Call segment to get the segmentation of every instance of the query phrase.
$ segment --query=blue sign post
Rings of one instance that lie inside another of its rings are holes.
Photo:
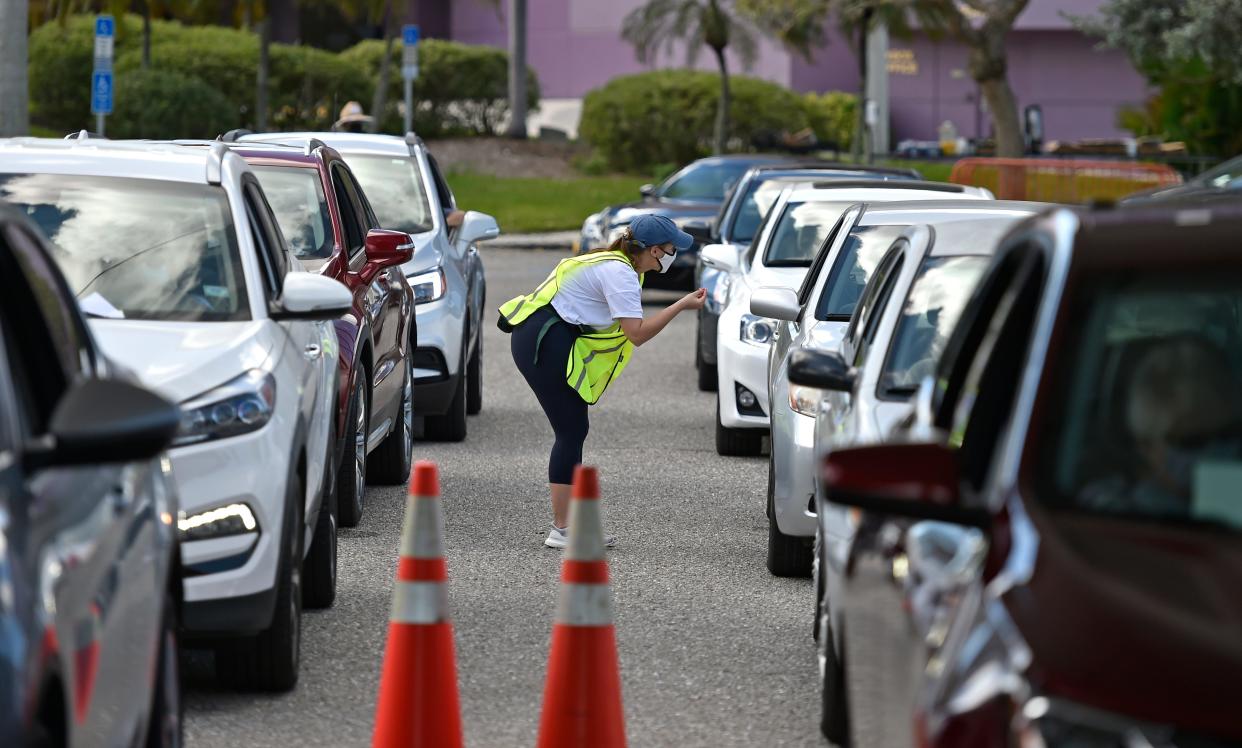
[[[114,85],[112,68],[115,32],[115,22],[113,16],[104,14],[96,17],[95,26],[94,65],[91,81],[91,111],[97,117],[97,133],[102,136],[105,131],[105,116],[112,113]]]
[[[413,97],[413,82],[419,76],[418,55],[418,43],[420,39],[420,26],[412,24],[407,24],[402,26],[403,57],[402,72],[404,88],[404,105],[403,120],[404,128],[407,133],[412,131]],[[376,112],[377,118],[383,114]]]

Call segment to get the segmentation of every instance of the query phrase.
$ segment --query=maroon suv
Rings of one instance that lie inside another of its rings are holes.
[[[335,323],[339,343],[340,388],[337,424],[339,464],[336,514],[344,527],[356,525],[362,514],[366,482],[400,485],[409,478],[413,433],[411,360],[416,335],[413,295],[399,265],[411,259],[414,243],[408,234],[381,229],[369,203],[348,166],[335,150],[312,138],[299,148],[270,144],[236,144],[232,146],[253,168],[291,248],[307,269],[337,279],[353,291],[353,312]]]
[[[824,604],[839,607],[841,626],[824,634],[824,727],[838,741],[870,746],[1225,746],[1242,739],[1242,504],[1242,204],[1165,206],[1094,212],[1056,211],[1023,224],[1004,241],[947,345],[936,377],[923,386],[904,440],[830,453],[824,460],[820,498],[862,510],[839,593]]]

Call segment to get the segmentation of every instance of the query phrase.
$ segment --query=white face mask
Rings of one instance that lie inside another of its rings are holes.
[[[671,267],[675,259],[675,254],[670,255],[666,254],[662,254],[659,259],[660,269],[660,273],[667,273]]]

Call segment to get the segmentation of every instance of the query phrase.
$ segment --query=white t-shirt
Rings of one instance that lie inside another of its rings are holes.
[[[610,327],[619,318],[642,318],[641,288],[637,274],[628,263],[617,261],[604,261],[587,265],[569,277],[551,301],[553,308],[568,323],[585,325],[599,329]]]

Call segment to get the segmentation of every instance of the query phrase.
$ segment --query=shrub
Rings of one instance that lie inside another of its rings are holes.
[[[857,119],[857,96],[842,92],[831,91],[820,94],[812,92],[804,94],[802,98],[802,107],[817,138],[821,144],[834,146],[836,150],[847,150],[852,146]]]
[[[415,106],[413,125],[416,132],[427,137],[470,134],[484,135],[493,134],[508,114],[508,56],[505,51],[494,47],[427,38],[419,43],[420,74],[413,87]],[[402,44],[398,39],[392,46],[386,109],[380,121],[381,131],[399,133],[402,127],[401,104],[404,98],[401,70]],[[380,40],[365,40],[341,53],[341,57],[361,68],[369,78],[372,88],[377,85],[384,52],[384,42]],[[532,110],[537,108],[540,96],[538,79],[528,67],[527,106]],[[372,102],[368,99],[362,102],[368,109]]]
[[[635,172],[649,170],[661,163],[685,163],[709,153],[719,92],[719,77],[714,73],[684,70],[664,70],[619,77],[586,95],[579,130],[581,137],[599,151],[612,169]],[[795,132],[809,126],[800,96],[778,85],[748,76],[730,77],[731,94],[729,144],[731,150],[749,150],[757,141],[772,140],[782,132]]]
[[[211,138],[229,128],[231,121],[228,100],[217,90],[198,79],[159,69],[136,70],[118,78],[114,113],[108,119],[108,135],[118,138]]]

